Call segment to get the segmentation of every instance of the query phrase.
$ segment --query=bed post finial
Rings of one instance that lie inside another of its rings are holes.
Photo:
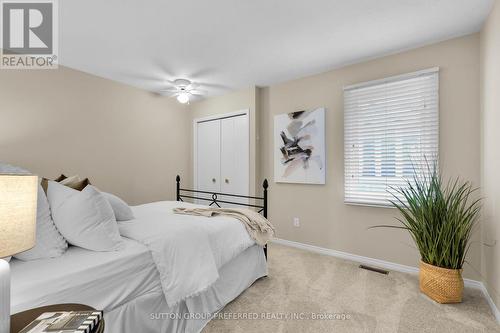
[[[268,180],[266,179],[264,179],[263,184],[263,215],[266,219],[268,215],[268,186],[269,188]],[[267,245],[268,244],[264,245],[264,254],[267,262]]]
[[[176,200],[179,201],[181,200],[180,195],[180,177],[178,174],[176,177]]]
[[[268,187],[269,187],[267,179],[264,179],[263,184],[263,200],[263,214],[265,218],[267,218],[268,200]]]

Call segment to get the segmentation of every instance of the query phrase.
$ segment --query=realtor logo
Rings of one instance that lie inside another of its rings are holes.
[[[57,36],[57,23],[58,21],[57,0],[33,0],[29,1],[11,0],[0,0],[1,10],[1,47],[2,49],[0,67],[6,69],[40,69],[57,68],[57,55],[58,51]]]

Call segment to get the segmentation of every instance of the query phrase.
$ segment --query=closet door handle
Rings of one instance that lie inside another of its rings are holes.
[[[216,179],[214,178],[212,178],[212,182],[215,183],[216,181]]]
[[[229,179],[226,178],[225,181],[226,184],[229,184]]]

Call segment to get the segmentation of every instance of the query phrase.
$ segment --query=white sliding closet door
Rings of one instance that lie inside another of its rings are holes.
[[[196,138],[195,142],[196,160],[194,167],[195,169],[196,181],[195,185],[198,190],[243,195],[249,195],[249,122],[248,113],[222,116],[218,119],[204,119],[196,123]],[[241,199],[222,196],[218,196],[220,200],[243,202],[249,202]],[[206,204],[210,202],[200,200],[200,203]],[[198,196],[205,197],[208,196],[199,194]],[[225,203],[220,206],[230,206]]]
[[[248,117],[245,115],[227,118],[221,120],[221,192],[233,194],[248,195],[249,191],[249,152]]]
[[[220,192],[220,121],[206,121],[197,124],[197,166],[196,170],[197,174],[197,180],[198,190]]]

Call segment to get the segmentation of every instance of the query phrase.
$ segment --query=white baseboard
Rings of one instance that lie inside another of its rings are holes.
[[[498,323],[500,323],[500,312],[496,305],[490,296],[486,287],[483,282],[478,282],[480,285],[479,289],[481,290],[487,301]]]
[[[326,248],[319,247],[307,244],[276,238],[272,242],[283,245],[301,249],[325,255],[327,255],[360,263],[386,269],[400,272],[413,274],[417,274],[419,270],[415,267],[403,265],[381,260],[357,255],[349,253]]]
[[[419,270],[417,267],[409,266],[373,258],[362,256],[326,248],[316,246],[283,239],[276,238],[271,242],[283,245],[321,254],[335,257],[385,269],[405,273],[414,274],[418,274]],[[498,309],[489,294],[483,282],[469,279],[464,279],[464,286],[481,290],[489,305],[498,323],[500,323],[500,313]]]

